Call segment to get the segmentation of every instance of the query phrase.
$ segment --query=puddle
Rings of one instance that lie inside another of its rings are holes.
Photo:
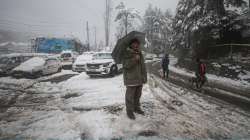
[[[101,110],[97,108],[92,108],[88,107],[90,108],[86,107],[72,107],[73,112],[74,111],[85,112],[96,110]]]
[[[95,111],[99,110],[103,110],[107,112],[112,114],[117,115],[121,112],[122,112],[123,108],[124,108],[123,105],[112,105],[112,106],[96,107],[72,107],[72,110],[82,112]]]
[[[160,135],[156,132],[151,130],[148,130],[144,131],[140,132],[139,131],[138,136],[151,137],[155,136],[159,136]]]
[[[69,93],[71,94],[67,94],[61,97],[61,98],[66,99],[78,97],[81,96],[77,93]]]
[[[121,113],[124,107],[120,105],[117,106],[110,106],[104,107],[104,110],[112,114],[115,114],[116,115],[120,113],[120,111]]]
[[[179,106],[179,107],[183,105],[183,103],[182,102],[177,100],[173,100],[172,103],[174,105]]]

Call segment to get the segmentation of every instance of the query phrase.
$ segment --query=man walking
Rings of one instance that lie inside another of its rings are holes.
[[[162,64],[163,76],[164,80],[166,78],[168,78],[169,74],[169,58],[168,54],[165,54],[165,55],[162,60]]]
[[[125,99],[126,105],[126,110],[128,118],[135,120],[135,116],[134,113],[138,113],[139,114],[144,115],[144,113],[140,105],[140,100],[142,93],[143,83],[144,85],[147,81],[147,75],[146,68],[143,56],[140,49],[140,41],[137,39],[132,39],[129,45],[129,46],[124,54],[123,62],[123,66],[124,70],[123,71],[124,83],[126,87],[126,95]]]

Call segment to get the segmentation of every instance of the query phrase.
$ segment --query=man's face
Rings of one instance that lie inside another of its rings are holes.
[[[131,45],[133,49],[138,50],[139,50],[140,44],[137,42],[133,42],[132,45]]]

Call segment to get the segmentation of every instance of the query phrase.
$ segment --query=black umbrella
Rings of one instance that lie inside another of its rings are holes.
[[[115,61],[117,64],[121,64],[122,62],[123,53],[124,53],[127,48],[128,46],[129,48],[129,43],[134,39],[138,39],[140,42],[141,46],[144,46],[145,42],[145,33],[140,32],[136,31],[133,31],[131,32],[122,38],[118,40],[114,49],[112,53],[112,56]]]

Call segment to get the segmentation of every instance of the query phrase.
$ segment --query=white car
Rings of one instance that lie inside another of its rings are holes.
[[[62,62],[62,66],[65,68],[71,68],[71,67],[76,59],[78,55],[78,53],[77,52],[69,51],[71,50],[67,51],[63,51],[60,55],[60,58]]]
[[[87,62],[91,61],[93,58],[94,52],[86,52],[84,53],[76,58],[76,59],[72,67],[72,70],[75,72],[85,72],[86,70],[86,66]]]
[[[152,60],[158,56],[155,54],[150,53],[146,53],[145,56],[145,60]]]
[[[122,71],[122,65],[120,64],[116,64],[111,55],[111,52],[98,52],[93,56],[93,60],[92,60],[86,64],[86,74],[90,76],[90,77],[97,76],[106,75],[113,76],[117,74]]]
[[[61,71],[62,68],[60,60],[54,57],[35,57],[33,58],[32,58],[19,65],[19,66],[13,69],[11,73],[13,77],[19,78],[23,77],[28,78],[38,78],[42,76],[56,73]]]
[[[46,57],[50,56],[48,54],[34,53],[12,53],[14,54],[10,54],[2,55],[0,57],[0,76],[8,76],[10,74],[11,70],[18,66],[22,63],[34,57]]]

